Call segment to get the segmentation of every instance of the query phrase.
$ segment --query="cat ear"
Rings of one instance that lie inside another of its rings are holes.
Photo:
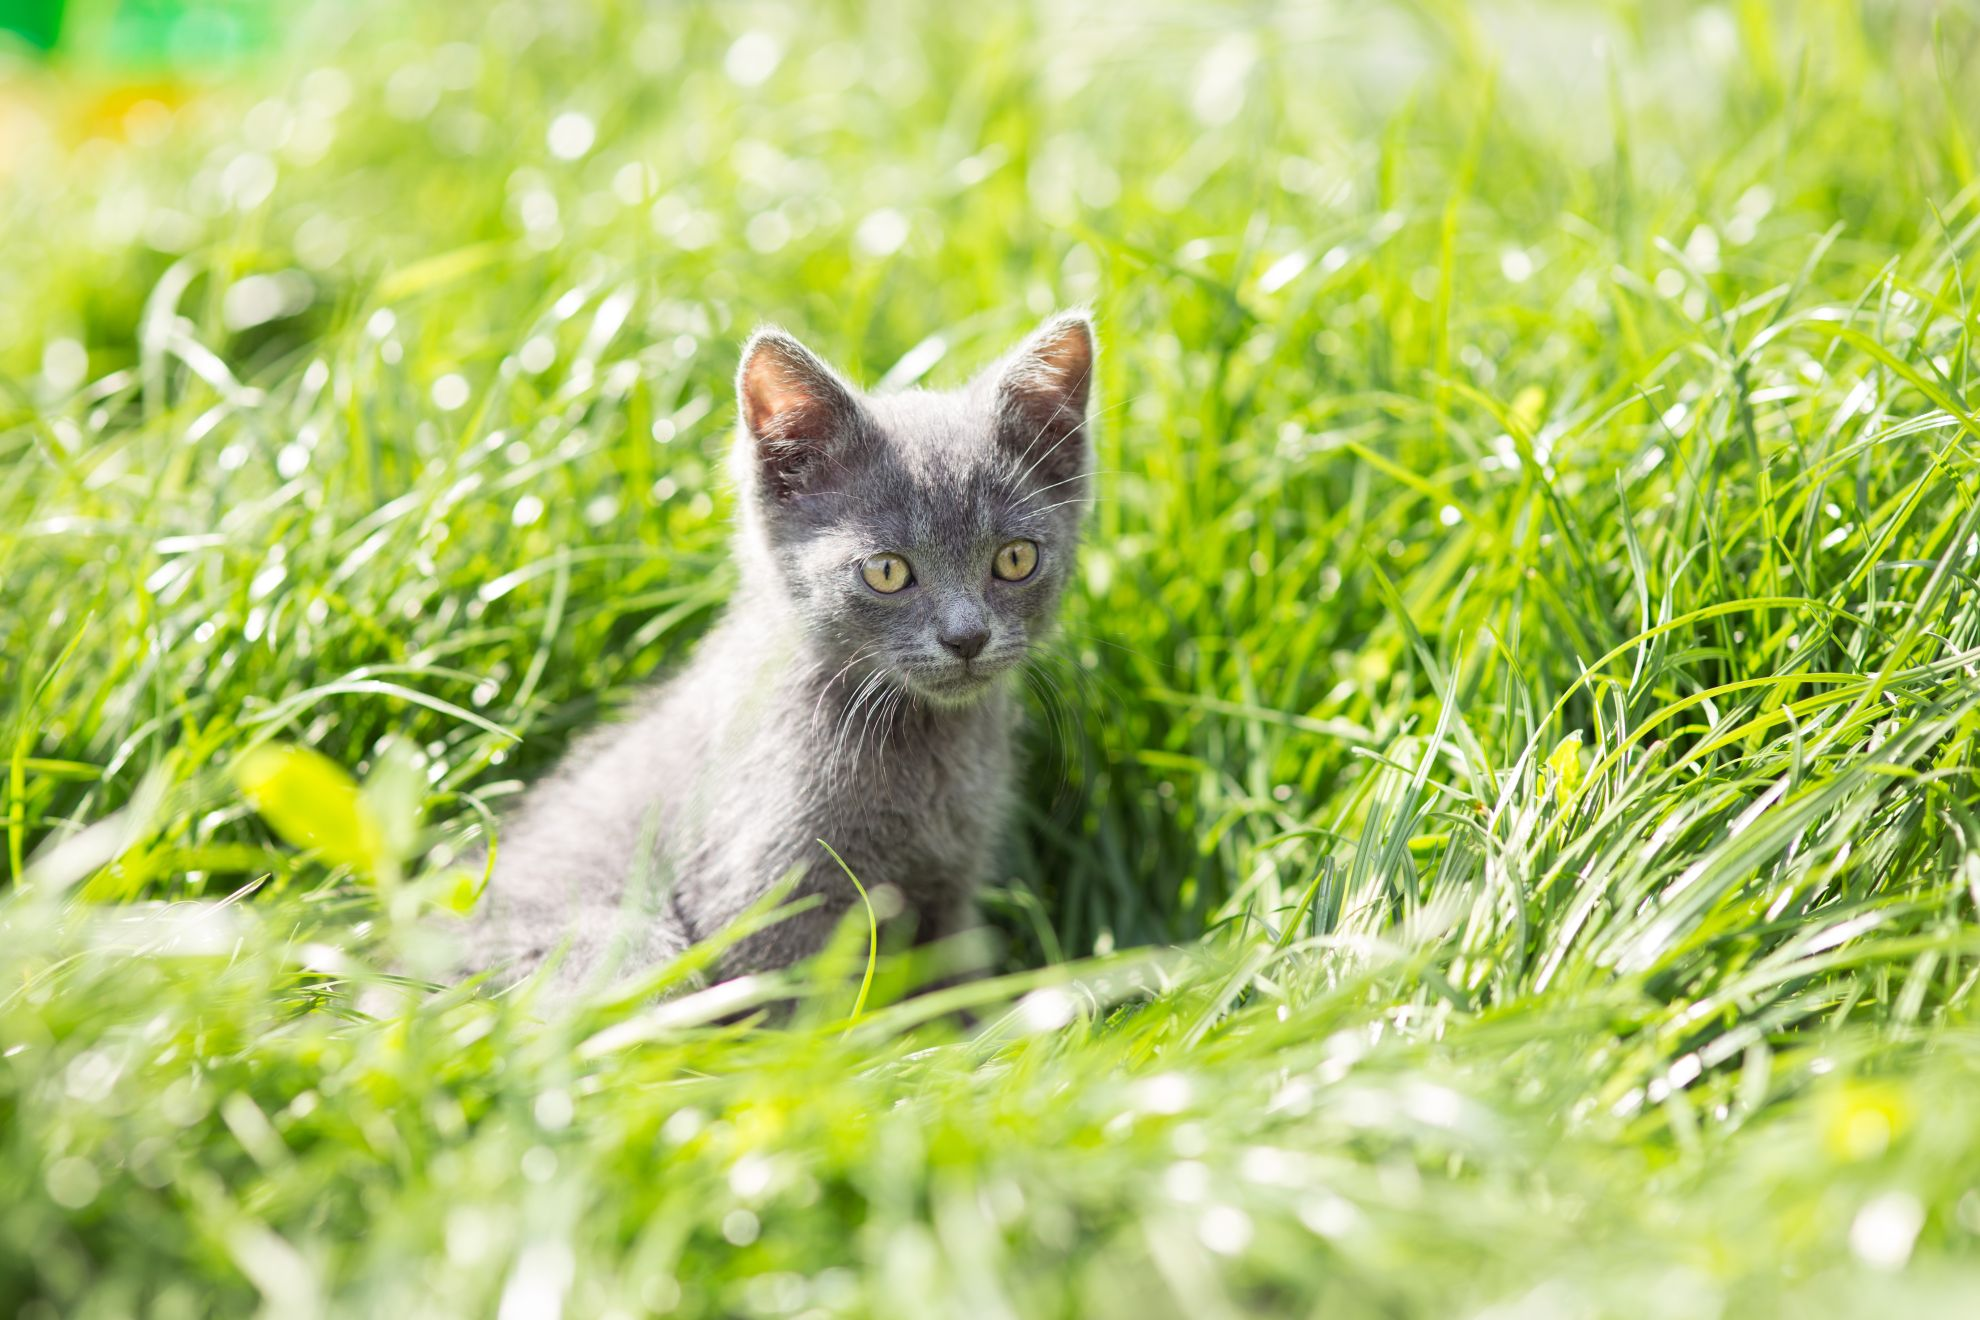
[[[1066,480],[1081,473],[1087,461],[1085,425],[1095,354],[1095,342],[1091,321],[1083,311],[1067,311],[1048,319],[994,371],[1000,438],[1030,470],[1051,480]]]
[[[801,493],[823,467],[829,466],[833,452],[856,435],[862,414],[851,387],[796,339],[776,328],[759,329],[744,347],[737,382],[739,413],[754,452],[755,468],[767,491],[779,500]]]

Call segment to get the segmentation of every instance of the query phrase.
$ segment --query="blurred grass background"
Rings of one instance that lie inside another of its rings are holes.
[[[1964,9],[1882,0],[1680,5],[730,6],[504,3],[204,8],[194,37],[116,35],[171,7],[70,4],[60,38],[0,54],[0,749],[5,758],[6,893],[0,896],[0,1308],[25,1314],[334,1313],[1795,1315],[1952,1306],[1979,1284],[1980,1150],[1966,1118],[1980,872],[1973,354],[1975,23]],[[1050,308],[1077,301],[1100,317],[1100,500],[1049,688],[1035,692],[1024,823],[987,910],[1007,939],[1006,976],[965,990],[983,1025],[930,1022],[891,968],[872,1017],[845,1033],[858,931],[803,980],[808,1015],[787,1032],[719,1025],[734,1003],[598,1001],[541,1016],[513,998],[381,999],[412,909],[453,893],[446,867],[526,778],[688,649],[727,594],[725,448],[734,347],[758,319],[784,322],[868,383],[955,382]],[[359,777],[395,843],[381,862],[285,847],[236,787],[243,756],[267,744],[306,744]]]

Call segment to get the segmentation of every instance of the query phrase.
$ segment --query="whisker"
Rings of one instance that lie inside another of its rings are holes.
[[[1079,723],[1066,698],[1052,683],[1049,676],[1034,658],[1028,657],[1022,662],[1027,686],[1039,694],[1046,711],[1057,753],[1057,773],[1051,799],[1054,808],[1064,800],[1072,785],[1071,757],[1076,747],[1079,751],[1082,768],[1086,765],[1085,742],[1072,736]]]
[[[835,776],[840,768],[845,739],[850,730],[852,721],[868,698],[877,691],[885,676],[884,670],[876,670],[863,680],[849,703],[842,713],[831,756],[828,761],[829,773]]]
[[[856,664],[862,659],[867,658],[877,653],[878,646],[858,650],[847,663],[823,684],[812,713],[812,721],[814,725],[826,696],[830,693],[835,684]],[[823,669],[823,664],[819,663],[816,668]]]
[[[1017,461],[1022,464],[1037,444],[1059,420],[1061,415],[1071,411],[1062,403],[1055,403],[1052,412],[1041,421],[1038,429]],[[1091,366],[1078,383],[1083,387],[1091,377]],[[1040,456],[1039,462],[1051,453],[1049,447],[1045,454]]]
[[[906,701],[905,689],[897,685],[889,691],[884,707],[878,739],[878,750],[884,753],[889,745],[889,740],[894,736],[900,713]]]
[[[868,705],[859,736],[854,746],[853,757],[856,764],[863,756],[867,738],[872,727],[875,714],[890,703],[896,689],[889,689]],[[884,749],[884,720],[881,747]]]
[[[1123,470],[1096,470],[1089,472],[1082,472],[1074,475],[1025,492],[1017,501],[1013,508],[1021,508],[1026,502],[1054,489],[1086,479],[1104,476],[1121,475]]]
[[[1040,509],[1025,511],[1028,516],[1041,516],[1058,508],[1074,504],[1091,504],[1097,502],[1097,497],[1088,495],[1077,497],[1052,504]]]
[[[1095,645],[1109,647],[1140,659],[1164,669],[1174,670],[1175,666],[1170,662],[1160,660],[1151,656],[1146,652],[1109,639],[1071,629],[1060,628],[1061,634],[1068,637],[1075,637]]]
[[[1061,695],[1051,683],[1048,676],[1035,660],[1028,657],[1022,662],[1021,671],[1029,688],[1037,694],[1043,706],[1054,740],[1062,744],[1066,741],[1066,720],[1069,714],[1062,709],[1063,701]]]
[[[1089,426],[1093,421],[1126,407],[1137,395],[1092,412],[1081,419],[1081,428]],[[1054,451],[1049,449],[1033,462],[1016,478],[1006,484],[1019,485]],[[1022,464],[1052,421],[1058,420],[1058,412],[1055,412],[1040,429],[1039,435],[1035,436],[1017,461]],[[1062,407],[1057,411],[1066,411]]]
[[[1111,705],[1119,708],[1130,704],[1124,691],[1108,677],[1088,669],[1074,657],[1055,651],[1041,652],[1041,659],[1064,667],[1093,706]],[[1104,645],[1113,645],[1132,654],[1132,650],[1099,638],[1089,638],[1094,642]]]

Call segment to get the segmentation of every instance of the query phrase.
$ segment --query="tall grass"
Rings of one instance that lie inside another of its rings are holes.
[[[162,108],[115,94],[88,64],[13,79],[0,200],[0,731],[7,887],[0,895],[0,1310],[31,1315],[317,1313],[1802,1315],[1955,1306],[1980,1285],[1974,985],[1980,974],[1980,568],[1975,351],[1974,22],[1961,12],[1870,0],[1689,6],[738,7],[507,3],[313,11],[278,64]],[[686,653],[729,590],[722,463],[735,344],[759,318],[790,324],[869,383],[954,382],[1044,310],[1086,300],[1099,312],[1099,486],[1082,580],[1033,709],[1023,823],[986,911],[1004,938],[1000,976],[920,999],[888,958],[857,1016],[864,920],[798,981],[798,1021],[766,1031],[736,1017],[781,982],[646,1001],[689,968],[567,1008],[406,983],[422,912],[463,898],[453,861],[560,747]],[[300,827],[254,789],[258,749],[311,747],[356,780],[286,753]]]

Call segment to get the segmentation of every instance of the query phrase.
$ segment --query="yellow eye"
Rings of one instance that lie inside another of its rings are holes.
[[[913,578],[907,560],[898,555],[890,553],[880,553],[868,557],[861,566],[863,580],[875,591],[884,594],[894,594],[906,587]]]
[[[1029,539],[1020,539],[1008,543],[999,549],[993,562],[993,573],[1000,579],[1012,582],[1022,581],[1034,573],[1038,560],[1038,545]]]

